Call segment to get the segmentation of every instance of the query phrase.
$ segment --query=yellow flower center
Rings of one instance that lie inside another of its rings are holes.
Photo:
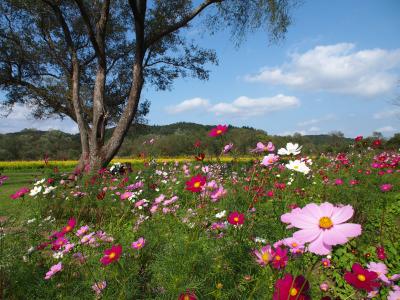
[[[290,293],[291,296],[296,296],[298,294],[298,290],[294,288],[291,288]]]
[[[293,248],[295,248],[299,245],[295,242],[293,242],[292,245]]]
[[[367,279],[366,278],[364,275],[360,274],[358,275],[357,276],[358,280],[363,282]]]
[[[65,231],[70,231],[72,229],[71,226],[69,226],[69,225],[65,227]]]
[[[236,222],[240,221],[239,220],[239,218],[238,217],[234,217],[233,221],[234,220]]]
[[[275,258],[275,260],[280,261],[281,259],[282,258],[278,255],[276,255]]]
[[[319,221],[319,227],[323,229],[330,229],[333,225],[333,224],[332,220],[328,217],[322,217]]]
[[[222,130],[218,129],[220,130],[217,130],[216,132],[218,135],[222,133]]]
[[[194,185],[195,188],[199,188],[200,186],[200,182],[195,182]]]
[[[264,252],[262,255],[262,260],[265,262],[269,260],[269,253],[268,252]]]
[[[184,300],[190,300],[190,297],[187,295],[185,295],[184,298]]]
[[[109,258],[112,259],[116,256],[116,253],[115,252],[111,252],[109,255]]]
[[[137,246],[137,248],[141,248],[142,247],[142,243],[138,243]]]
[[[297,170],[297,169],[300,167],[296,165],[297,166],[292,167]]]

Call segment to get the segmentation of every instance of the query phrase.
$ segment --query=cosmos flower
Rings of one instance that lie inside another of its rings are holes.
[[[209,136],[214,137],[221,136],[219,135],[225,134],[228,128],[227,125],[217,125],[215,128],[211,129],[210,133],[209,131]]]
[[[226,154],[231,151],[233,147],[233,143],[228,143],[230,144],[225,145],[223,149],[223,153]]]
[[[193,176],[190,180],[186,182],[186,190],[188,190],[192,192],[197,192],[195,193],[201,192],[202,188],[206,183],[206,177],[199,175],[195,175],[197,176]]]
[[[17,192],[16,192],[9,197],[13,199],[14,199],[14,200],[18,198],[22,197],[26,194],[30,192],[30,189],[25,187],[20,188]]]
[[[262,159],[261,165],[265,166],[269,166],[273,164],[279,160],[279,156],[274,154],[269,154],[266,156],[264,156],[263,161]]]
[[[267,152],[265,151],[273,152],[275,149],[275,147],[272,142],[268,142],[268,144],[266,145],[261,142],[258,142],[255,149],[253,149],[249,152],[258,153]]]
[[[244,214],[240,213],[236,211],[230,213],[227,219],[230,224],[235,225],[242,225],[244,222],[244,218],[245,220]]]
[[[368,271],[377,273],[378,274],[378,278],[383,282],[387,284],[391,284],[391,283],[389,279],[386,275],[388,273],[387,266],[383,263],[377,262],[379,263],[371,262],[366,266],[368,267]]]
[[[72,231],[76,224],[76,222],[75,218],[71,218],[67,223],[67,226],[66,226],[60,231],[65,234],[71,231]]]
[[[273,296],[273,300],[306,300],[311,299],[307,294],[309,288],[309,284],[307,280],[301,275],[294,278],[291,274],[286,274],[283,279],[278,279],[275,284],[275,288]]]
[[[99,295],[101,294],[103,289],[105,289],[107,285],[106,281],[101,281],[103,282],[97,282],[92,285],[92,287],[93,291],[97,294],[95,295]]]
[[[272,255],[272,250],[270,245],[266,245],[259,250],[254,250],[253,253],[255,255],[257,263],[262,266],[266,266],[272,259],[273,253]]]
[[[120,245],[115,245],[110,248],[105,250],[104,251],[104,255],[100,260],[100,261],[103,265],[107,265],[115,261],[118,261],[119,257],[120,258],[122,251],[122,246]]]
[[[352,267],[352,272],[346,272],[344,276],[345,281],[354,287],[358,289],[364,290],[368,292],[370,292],[379,287],[381,285],[375,280],[378,278],[378,274],[376,272],[372,272],[365,269],[359,264],[358,263],[354,263]]]
[[[62,269],[62,262],[60,262],[57,264],[52,266],[48,272],[46,274],[45,279],[47,280],[49,279],[57,273],[61,271]]]
[[[290,160],[288,164],[285,165],[287,169],[299,172],[304,174],[308,174],[310,172],[310,168],[307,166],[305,162],[299,160],[295,160],[295,161]]]
[[[353,209],[350,205],[339,207],[333,206],[331,203],[325,202],[319,205],[312,203],[307,205],[299,211],[289,217],[290,224],[301,229],[293,234],[293,237],[303,243],[309,243],[308,250],[313,253],[320,255],[325,255],[330,253],[333,245],[345,244],[349,238],[355,237],[360,235],[362,230],[360,224],[347,223],[343,223],[352,217],[354,213]]]
[[[283,269],[287,265],[288,259],[287,254],[287,250],[283,248],[279,247],[278,246],[274,252],[273,250],[272,266],[276,269]]]
[[[383,192],[387,192],[391,190],[392,190],[393,186],[392,184],[383,184],[380,186],[380,190]]]
[[[131,247],[134,249],[140,250],[139,249],[143,248],[146,243],[146,240],[142,237],[141,237],[136,241],[131,244]]]
[[[290,142],[288,144],[287,142],[286,148],[282,148],[278,150],[278,155],[298,155],[301,151],[302,146],[300,146],[296,143],[294,144]]]
[[[196,295],[192,292],[190,291],[188,291],[179,295],[178,300],[196,300],[198,299]]]

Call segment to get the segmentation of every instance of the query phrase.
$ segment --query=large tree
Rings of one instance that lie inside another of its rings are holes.
[[[118,151],[131,124],[148,111],[148,101],[141,101],[141,92],[145,84],[162,90],[170,88],[176,78],[186,76],[208,79],[207,63],[217,63],[215,51],[200,48],[194,41],[186,38],[185,30],[197,19],[196,25],[212,34],[215,30],[230,28],[235,41],[240,43],[247,32],[264,27],[271,40],[278,40],[283,37],[290,22],[289,12],[293,2],[289,0],[205,0],[199,1],[177,0],[1,0],[0,5],[0,89],[6,92],[6,97],[3,101],[3,108],[11,108],[16,104],[29,105],[35,117],[42,118],[51,116],[68,117],[75,121],[79,128],[82,151],[79,167],[87,165],[93,170],[106,166]],[[113,128],[111,136],[105,140],[105,131],[107,127]]]

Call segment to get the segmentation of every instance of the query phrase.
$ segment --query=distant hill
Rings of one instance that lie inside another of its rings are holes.
[[[238,127],[230,126],[227,134],[223,136],[223,140],[208,137],[208,132],[214,126],[192,123],[181,122],[168,125],[132,125],[117,156],[135,157],[143,153],[159,156],[190,156],[198,152],[203,152],[209,155],[214,155],[220,152],[224,143],[233,142],[235,151],[240,155],[248,154],[250,149],[255,147],[256,143],[260,141],[266,142],[271,141],[278,146],[284,146],[288,141],[300,143],[306,153],[313,153],[345,151],[353,140],[337,134],[325,135],[310,135],[302,136],[298,133],[291,136],[273,136],[264,131],[248,127]],[[32,129],[25,129],[19,132],[14,133],[0,134],[0,160],[41,160],[46,153],[52,160],[78,159],[80,154],[80,141],[79,134],[70,134],[55,130],[43,131]],[[396,149],[400,148],[400,135],[396,134],[392,139],[385,142],[388,146]],[[194,149],[194,144],[198,139],[202,144],[199,149]],[[105,135],[110,136],[113,129],[108,129]],[[155,139],[153,144],[146,143],[151,139]]]

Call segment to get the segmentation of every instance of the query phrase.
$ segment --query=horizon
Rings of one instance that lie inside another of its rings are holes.
[[[231,124],[238,127],[247,126],[263,130],[273,135],[291,135],[297,132],[306,135],[328,134],[333,131],[341,131],[348,137],[367,136],[376,131],[389,138],[400,130],[400,106],[395,106],[392,102],[399,98],[400,62],[400,39],[392,39],[400,25],[400,19],[395,12],[400,10],[400,2],[392,0],[382,2],[354,0],[350,2],[342,0],[330,3],[327,11],[325,1],[306,1],[292,11],[293,24],[289,28],[285,39],[277,44],[268,45],[267,34],[261,30],[249,35],[237,49],[226,31],[221,31],[212,36],[200,31],[202,25],[196,22],[185,32],[187,37],[194,38],[201,47],[215,49],[220,66],[209,65],[210,77],[208,81],[186,78],[176,80],[171,91],[157,91],[146,85],[142,93],[142,100],[147,99],[151,101],[150,113],[147,117],[149,124],[163,125],[179,122],[192,122],[200,124]],[[72,133],[78,133],[76,124],[66,117],[63,121],[57,119],[35,120],[29,117],[29,107],[17,106],[8,118],[0,118],[0,133],[17,132],[27,127],[43,130],[54,129]],[[0,99],[5,95],[0,92]]]

